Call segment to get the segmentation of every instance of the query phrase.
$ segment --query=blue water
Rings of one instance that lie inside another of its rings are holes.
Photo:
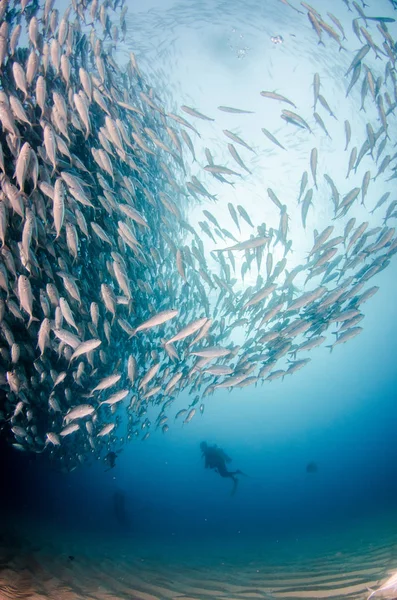
[[[394,267],[376,278],[381,291],[366,307],[365,329],[360,339],[335,349],[331,355],[325,347],[317,352],[316,360],[303,371],[288,379],[229,394],[221,390],[207,401],[204,415],[185,425],[175,423],[165,436],[159,431],[144,442],[138,441],[124,445],[115,469],[105,472],[106,465],[98,461],[69,474],[53,473],[46,459],[39,457],[30,463],[24,456],[10,455],[9,475],[18,486],[18,496],[12,495],[13,504],[28,517],[46,519],[63,527],[131,536],[130,538],[176,540],[194,546],[198,540],[225,539],[226,549],[228,541],[243,538],[261,540],[310,535],[320,529],[326,533],[349,526],[358,519],[393,513],[396,507],[396,461],[395,426],[397,415],[395,358],[397,347],[394,324],[397,310],[393,301],[397,287],[393,280]],[[199,445],[202,440],[218,444],[233,458],[232,467],[241,469],[247,476],[241,477],[237,493],[231,498],[231,482],[204,468]],[[125,499],[125,523],[120,522],[114,507],[114,494],[121,491]],[[308,474],[305,467],[312,460],[318,464],[318,472]],[[189,399],[183,397],[178,400],[182,407]]]

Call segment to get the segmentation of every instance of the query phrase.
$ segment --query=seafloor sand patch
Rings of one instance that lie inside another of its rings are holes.
[[[192,551],[184,557],[183,550],[152,543],[143,544],[133,540],[114,538],[100,541],[92,535],[76,537],[51,528],[47,532],[24,528],[24,536],[16,530],[4,532],[0,539],[0,600],[194,600],[217,599],[221,600],[292,599],[331,599],[348,598],[352,600],[362,600],[368,598],[368,587],[378,587],[397,567],[397,535],[395,528],[378,529],[378,537],[372,543],[364,536],[358,537],[358,531],[342,540],[338,552],[324,541],[322,553],[312,544],[301,545],[287,555],[287,543],[272,549],[264,544],[259,544],[257,558],[253,558],[253,545],[248,556],[240,549],[229,557],[225,548],[222,555],[202,552],[205,545],[197,547],[197,554],[194,561]],[[392,594],[383,598],[396,598]]]

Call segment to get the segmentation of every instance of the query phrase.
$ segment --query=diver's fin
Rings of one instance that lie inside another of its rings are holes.
[[[237,474],[238,474],[245,476],[249,476],[240,470],[237,470],[236,473]]]
[[[233,479],[233,487],[231,492],[231,496],[234,496],[235,492],[236,493],[238,485],[238,479]]]

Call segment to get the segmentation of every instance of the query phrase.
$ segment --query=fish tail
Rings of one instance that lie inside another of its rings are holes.
[[[38,322],[39,320],[39,319],[35,317],[34,318],[31,314],[29,320],[27,327],[28,328],[29,328],[32,322]]]

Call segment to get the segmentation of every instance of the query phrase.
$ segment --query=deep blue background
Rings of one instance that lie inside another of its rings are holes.
[[[106,466],[99,461],[70,474],[57,473],[44,455],[29,456],[2,446],[2,515],[70,527],[77,531],[97,531],[105,535],[117,533],[141,539],[187,539],[191,541],[216,537],[220,540],[241,537],[265,539],[286,535],[306,535],[315,530],[331,531],[335,525],[351,524],[360,517],[387,513],[396,508],[397,410],[396,393],[397,373],[395,362],[397,354],[396,325],[396,261],[373,281],[382,288],[365,306],[364,333],[350,343],[335,348],[331,355],[325,347],[313,352],[310,365],[289,379],[229,393],[222,391],[206,400],[205,416],[198,415],[187,425],[176,422],[164,436],[159,430],[145,442],[135,441],[125,445],[114,470],[105,473]],[[249,475],[241,478],[236,496],[230,497],[231,482],[203,468],[199,446],[202,439],[219,444],[233,457],[232,465]],[[126,525],[120,524],[114,509],[114,494],[120,490],[125,498]],[[318,473],[306,473],[306,464],[311,461],[318,463]],[[187,405],[189,398],[181,396],[177,408]]]

